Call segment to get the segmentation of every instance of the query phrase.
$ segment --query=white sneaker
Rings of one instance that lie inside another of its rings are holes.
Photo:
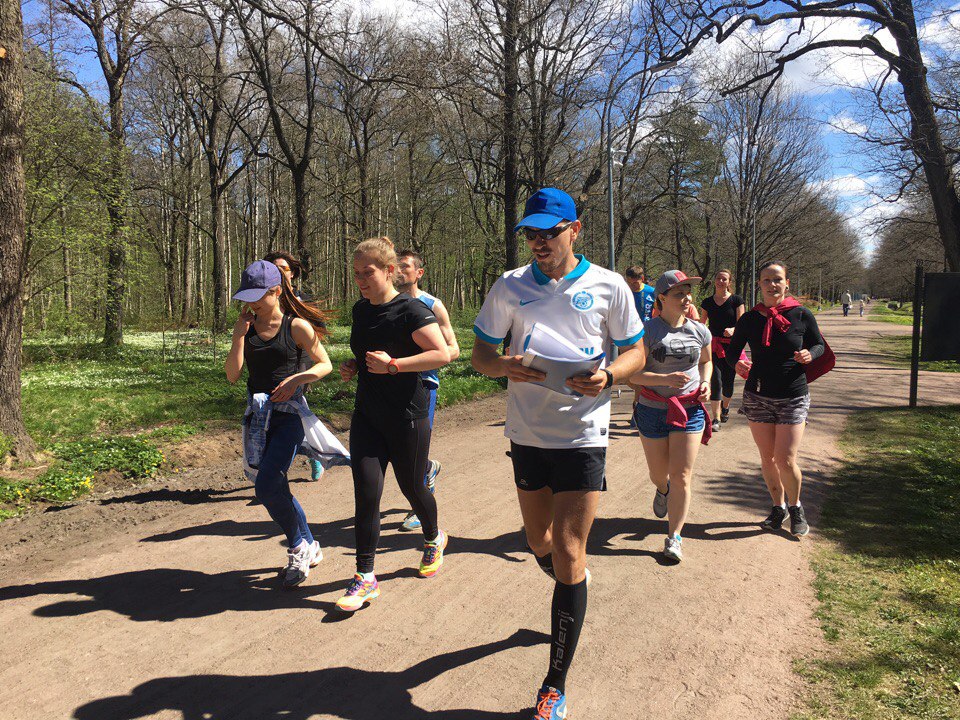
[[[314,541],[313,545],[308,545],[304,540],[296,548],[288,551],[288,563],[284,572],[283,583],[283,588],[293,588],[300,584],[308,577],[310,568],[316,566],[324,558],[318,541]]]
[[[661,493],[657,488],[653,504],[653,512],[657,518],[662,518],[666,517],[668,510],[669,481],[668,480],[667,493]]]
[[[668,559],[678,562],[682,561],[682,540],[678,535],[673,537],[666,537],[664,544],[664,556]]]

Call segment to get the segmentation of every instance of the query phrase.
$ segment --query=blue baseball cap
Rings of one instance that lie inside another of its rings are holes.
[[[515,232],[519,232],[523,228],[530,228],[540,230],[552,228],[564,221],[574,221],[578,219],[575,202],[572,197],[563,191],[555,188],[543,188],[530,197],[525,204],[524,218],[515,226]]]
[[[260,300],[270,288],[280,286],[282,282],[279,268],[271,262],[260,260],[251,264],[243,271],[239,289],[233,296],[234,300],[250,303]]]

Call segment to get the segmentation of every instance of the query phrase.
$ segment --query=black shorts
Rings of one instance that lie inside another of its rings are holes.
[[[535,491],[549,486],[553,493],[569,491],[606,491],[605,468],[606,447],[592,447],[547,449],[521,445],[511,442],[511,458],[513,463],[516,485],[520,490]]]

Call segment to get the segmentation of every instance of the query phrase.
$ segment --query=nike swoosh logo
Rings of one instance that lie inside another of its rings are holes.
[[[520,307],[537,301],[542,298],[535,298],[537,299],[529,300],[521,300],[519,303]]]

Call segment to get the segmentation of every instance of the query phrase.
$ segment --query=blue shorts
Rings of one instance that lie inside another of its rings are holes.
[[[644,437],[652,439],[659,439],[666,438],[672,432],[698,433],[704,431],[706,415],[702,407],[696,406],[687,408],[688,421],[683,429],[667,423],[667,408],[654,408],[638,403],[634,411],[634,417],[640,434]]]

